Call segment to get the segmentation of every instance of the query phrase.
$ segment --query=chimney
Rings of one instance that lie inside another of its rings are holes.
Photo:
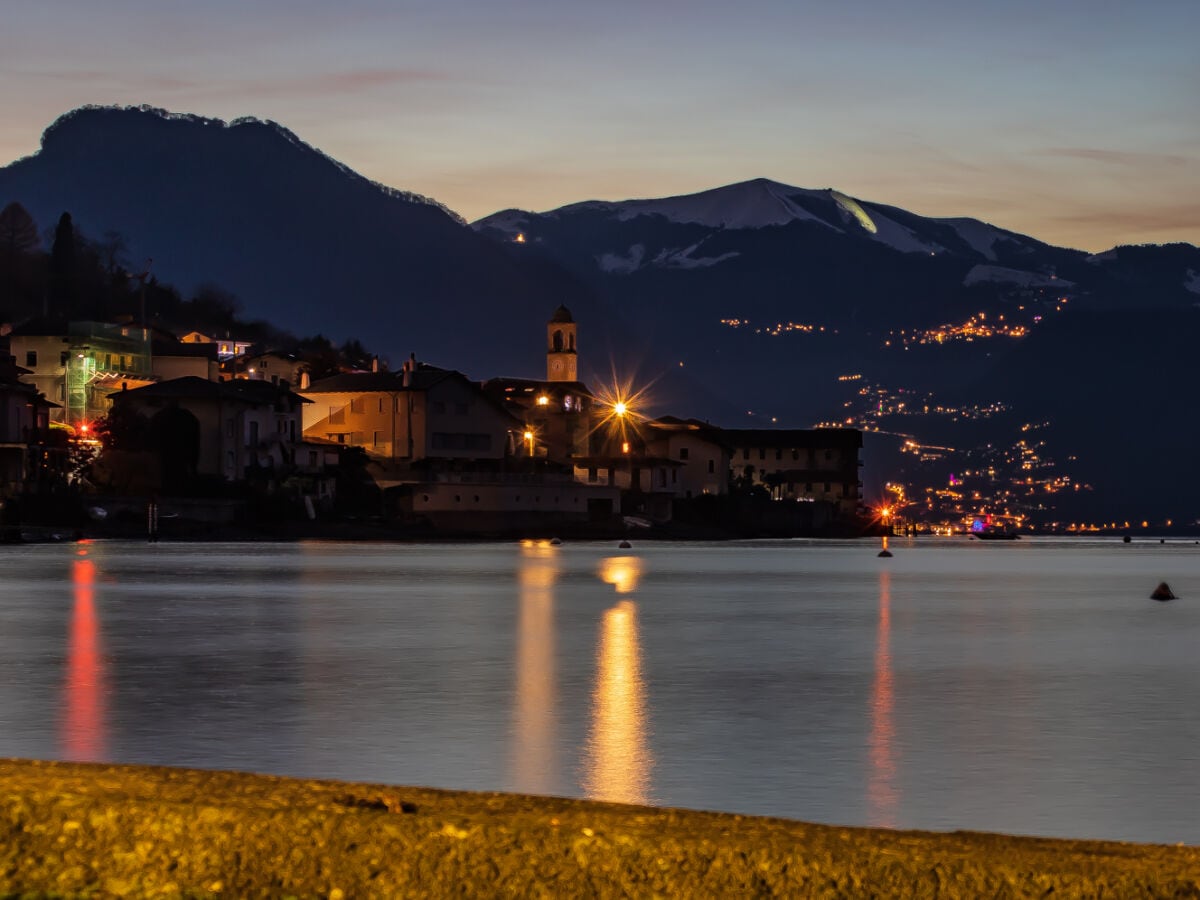
[[[299,389],[302,391],[308,389],[310,385],[310,375],[308,370],[304,369],[300,373]]]
[[[373,356],[371,364],[371,373],[377,373],[380,371],[380,367],[379,360],[378,356]]]

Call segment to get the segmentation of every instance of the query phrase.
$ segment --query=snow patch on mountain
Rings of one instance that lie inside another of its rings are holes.
[[[1187,269],[1185,277],[1184,288],[1190,292],[1200,294],[1200,272],[1192,269]]]
[[[653,265],[669,268],[706,268],[740,255],[737,251],[728,252],[715,257],[695,257],[691,255],[700,248],[700,244],[696,243],[682,250],[663,250],[653,261]]]
[[[610,253],[605,253],[595,258],[601,270],[613,274],[629,274],[641,267],[645,254],[645,246],[641,244],[636,244],[629,248],[627,256]]]
[[[647,259],[645,246],[640,243],[632,245],[626,254],[606,253],[595,258],[600,270],[611,274],[627,275],[643,268],[656,267],[671,269],[689,269],[709,267],[740,255],[736,250],[713,257],[693,256],[703,242],[699,242],[683,249],[665,248],[651,259]]]
[[[656,199],[617,201],[588,201],[564,207],[557,212],[566,213],[577,211],[604,210],[615,212],[620,221],[627,221],[643,215],[658,215],[678,224],[698,224],[714,228],[748,229],[787,224],[796,221],[809,221],[830,227],[834,227],[797,204],[793,198],[800,196],[823,198],[826,192],[801,189],[764,179],[757,179],[693,194]]]
[[[989,260],[994,261],[998,258],[994,249],[995,242],[1003,236],[999,230],[979,220],[970,218],[944,218],[936,220],[940,223],[951,226],[962,239],[974,250]]]
[[[982,283],[998,283],[1013,284],[1026,287],[1052,287],[1071,288],[1075,286],[1074,282],[1046,274],[1019,270],[998,266],[981,264],[971,268],[963,279],[963,286],[970,286]]]

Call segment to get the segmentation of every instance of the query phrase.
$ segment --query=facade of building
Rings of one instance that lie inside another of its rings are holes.
[[[648,453],[673,461],[678,464],[675,483],[675,497],[684,498],[706,495],[725,495],[729,490],[730,450],[723,430],[703,422],[665,417],[645,424],[645,429]]]
[[[204,343],[216,345],[217,359],[222,362],[244,356],[253,345],[252,341],[213,337],[194,331],[180,337],[180,341],[184,343]]]
[[[30,486],[39,468],[47,464],[47,454],[51,452],[45,445],[50,431],[50,413],[53,405],[44,399],[33,386],[20,382],[20,376],[29,373],[16,365],[11,357],[5,356],[0,359],[0,498],[15,496]]]
[[[241,481],[253,474],[252,470],[274,471],[292,465],[305,466],[307,455],[297,452],[301,444],[301,408],[307,402],[298,395],[263,382],[216,382],[191,376],[116,393],[112,397],[113,410],[136,413],[164,429],[169,429],[190,456],[188,475],[216,476],[227,482]]]
[[[53,421],[80,428],[106,416],[109,406],[108,398],[115,391],[146,386],[156,380],[152,367],[150,330],[139,326],[77,321],[40,320],[28,323],[13,330],[9,336],[10,350],[18,365],[30,371],[20,379],[34,386],[45,398],[59,405],[52,412]]]
[[[739,429],[721,429],[721,435],[730,450],[730,467],[734,481],[766,488],[774,499],[824,502],[835,505],[838,518],[850,520],[862,512],[861,451],[863,434],[856,429],[830,428],[809,430]]]
[[[312,383],[299,393],[310,401],[304,411],[303,432],[305,439],[363,448],[373,461],[390,464],[409,464],[423,460],[500,460],[514,454],[523,439],[523,425],[459,372],[432,367],[409,360],[400,372],[346,373]]]

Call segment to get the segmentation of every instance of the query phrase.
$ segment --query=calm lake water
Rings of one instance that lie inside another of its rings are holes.
[[[1200,547],[1192,543],[1026,540],[1010,544],[924,539],[893,542],[894,559],[879,559],[875,542],[638,543],[623,552],[612,543],[421,545],[347,544],[156,544],[109,542],[0,548],[0,756],[180,765],[454,788],[520,791],[773,815],[838,824],[1200,843]],[[1182,598],[1165,604],[1147,598],[1162,579]]]

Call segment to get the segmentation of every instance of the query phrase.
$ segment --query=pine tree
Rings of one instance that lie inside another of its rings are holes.
[[[76,278],[77,235],[69,212],[63,212],[55,229],[55,234],[50,256],[50,293],[55,315],[68,315],[74,311],[77,291]]]
[[[0,252],[10,264],[16,257],[30,254],[37,250],[40,244],[36,224],[30,213],[18,202],[12,201],[0,211]]]

